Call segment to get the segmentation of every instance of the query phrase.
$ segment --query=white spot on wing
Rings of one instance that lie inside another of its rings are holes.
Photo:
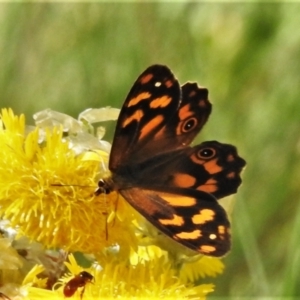
[[[218,237],[214,234],[210,234],[209,237],[212,241],[213,240],[217,238]]]

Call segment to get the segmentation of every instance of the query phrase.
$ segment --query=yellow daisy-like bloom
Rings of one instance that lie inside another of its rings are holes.
[[[83,297],[87,299],[114,299],[118,298],[127,299],[139,298],[144,299],[156,299],[160,298],[173,299],[204,299],[207,294],[213,291],[214,287],[212,284],[205,284],[194,286],[191,284],[183,284],[176,275],[176,271],[172,267],[170,261],[161,258],[154,260],[140,262],[133,268],[128,266],[127,262],[121,262],[117,260],[105,265],[103,269],[95,267],[83,270],[95,277],[92,282],[85,285]],[[63,289],[65,285],[84,269],[78,266],[73,256],[69,254],[69,259],[70,263],[66,263],[67,267],[71,273],[61,279],[61,284],[57,284],[59,288],[51,292],[35,287],[28,287],[28,299],[32,300],[45,298],[50,299],[65,299]],[[36,276],[42,270],[39,266],[31,272],[24,281],[24,284],[37,281]],[[83,287],[78,287],[78,289],[74,294],[78,297],[81,293]]]
[[[19,234],[27,236],[31,239],[40,242],[48,247],[59,247],[69,251],[80,251],[88,253],[94,253],[106,246],[110,246],[118,242],[125,245],[122,249],[128,248],[127,245],[134,244],[135,237],[132,231],[126,225],[131,226],[132,210],[127,213],[115,213],[116,207],[122,207],[121,212],[126,211],[126,207],[121,204],[116,193],[95,197],[94,192],[97,182],[97,178],[107,175],[107,169],[100,169],[107,164],[108,154],[103,151],[95,153],[85,152],[78,155],[71,148],[68,141],[64,140],[62,127],[47,128],[44,140],[40,141],[39,129],[37,127],[26,136],[25,129],[25,119],[23,115],[19,117],[13,115],[12,110],[2,110],[1,118],[2,122],[0,129],[0,145],[2,152],[0,166],[0,215],[5,219],[9,220],[12,227],[19,227]],[[106,221],[110,218],[110,222]]]
[[[132,298],[155,299],[161,297],[173,299],[204,299],[207,294],[213,291],[213,284],[195,284],[201,277],[215,276],[223,271],[224,266],[219,259],[201,256],[167,239],[142,217],[116,192],[97,196],[94,193],[99,179],[110,175],[107,167],[109,151],[106,144],[98,148],[98,139],[93,139],[91,125],[85,119],[81,122],[62,114],[49,111],[39,113],[36,117],[37,127],[26,128],[24,115],[15,116],[11,110],[2,109],[0,124],[0,145],[1,149],[0,172],[0,218],[8,220],[10,226],[17,229],[17,237],[26,237],[41,244],[30,244],[28,240],[19,242],[19,249],[26,248],[23,259],[29,258],[37,263],[43,262],[43,267],[37,264],[25,277],[19,296],[26,295],[26,299],[65,299],[63,287],[80,273],[83,269],[72,255],[68,255],[69,263],[65,263],[70,273],[64,275],[65,252],[77,252],[93,254],[89,260],[91,267],[85,270],[94,276],[93,282],[85,285],[84,295],[87,299],[112,298]],[[58,256],[50,255],[46,249],[57,249]],[[83,287],[79,287],[73,296],[80,298]]]

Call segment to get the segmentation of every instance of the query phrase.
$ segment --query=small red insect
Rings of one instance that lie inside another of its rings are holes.
[[[65,297],[69,297],[73,296],[77,289],[83,287],[83,288],[80,294],[80,299],[82,299],[84,292],[86,284],[91,282],[94,278],[91,274],[85,271],[82,271],[67,283],[64,288],[63,292]]]

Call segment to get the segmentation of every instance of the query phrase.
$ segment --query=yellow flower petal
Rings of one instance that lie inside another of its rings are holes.
[[[224,265],[222,261],[218,258],[211,257],[205,256],[201,256],[199,260],[191,262],[192,263],[186,262],[182,265],[182,266],[180,270],[180,278],[185,282],[194,282],[198,281],[201,276],[202,278],[207,276],[214,277],[222,273],[224,269]]]
[[[121,211],[127,207],[121,204],[116,194],[95,196],[94,191],[97,185],[97,180],[107,173],[107,167],[103,168],[107,161],[107,153],[97,152],[97,160],[88,157],[87,152],[77,155],[62,138],[63,134],[62,128],[52,128],[45,131],[45,139],[43,143],[39,144],[39,136],[37,128],[26,136],[25,131],[25,120],[23,116],[19,117],[14,116],[11,110],[2,110],[1,120],[3,124],[0,133],[0,146],[2,150],[2,158],[0,162],[0,213],[6,219],[10,220],[12,227],[19,227],[20,234],[25,235],[34,240],[42,243],[47,247],[61,247],[67,250],[87,252],[98,252],[102,247],[114,245],[120,236],[125,245],[134,241],[134,232],[123,224],[131,225],[132,214]],[[108,224],[106,219],[118,205],[118,215],[126,216],[122,220],[122,227],[118,217]]]

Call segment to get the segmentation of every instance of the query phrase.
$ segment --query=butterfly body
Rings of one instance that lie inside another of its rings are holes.
[[[245,164],[244,160],[239,157],[234,146],[213,141],[207,142],[191,147],[189,145],[208,119],[211,109],[207,89],[199,87],[196,83],[187,83],[180,87],[178,82],[172,73],[166,66],[155,65],[150,67],[141,74],[133,86],[121,110],[116,127],[115,135],[110,156],[109,168],[112,173],[111,177],[100,181],[96,194],[118,191],[129,203],[149,221],[161,231],[174,240],[189,248],[204,254],[214,256],[221,256],[230,250],[230,224],[225,211],[216,200],[236,192],[241,182],[240,173]]]

